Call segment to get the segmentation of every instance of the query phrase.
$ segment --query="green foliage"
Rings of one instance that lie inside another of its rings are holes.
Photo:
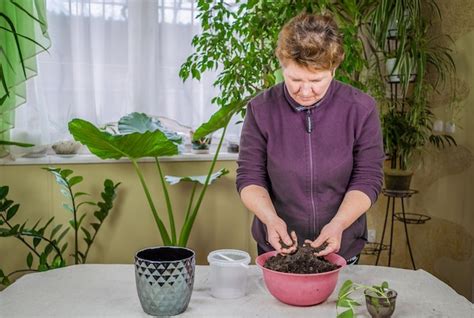
[[[422,112],[412,107],[406,111],[399,111],[392,108],[383,114],[381,120],[385,151],[390,154],[392,159],[397,159],[399,161],[392,160],[390,168],[394,169],[398,167],[404,170],[408,169],[410,160],[414,152],[424,146],[427,140],[439,148],[449,145],[457,145],[455,139],[449,135],[432,135],[432,119],[433,115],[430,110],[425,108]]]
[[[207,177],[207,175],[203,175],[199,176],[187,176],[183,177],[169,176],[165,176],[165,180],[171,185],[174,185],[179,183],[183,181],[184,182],[195,182],[204,185],[206,181]],[[209,180],[209,184],[211,184],[219,178],[224,175],[228,174],[230,172],[226,169],[222,169],[211,175]]]
[[[96,202],[86,201],[78,202],[78,198],[89,194],[82,192],[74,192],[72,188],[83,181],[83,176],[73,176],[73,171],[68,169],[52,168],[44,168],[55,176],[56,181],[61,187],[60,191],[67,201],[63,206],[70,215],[69,226],[62,224],[56,224],[54,216],[42,223],[40,219],[32,226],[28,225],[28,221],[16,224],[14,218],[19,210],[20,206],[7,198],[9,187],[5,186],[0,187],[0,237],[12,237],[20,240],[29,251],[26,257],[26,268],[6,274],[0,269],[0,285],[10,285],[13,276],[21,272],[44,271],[66,266],[66,259],[65,254],[69,244],[63,241],[68,232],[72,228],[74,232],[74,249],[71,255],[74,256],[75,264],[86,263],[88,254],[99,230],[113,206],[113,202],[116,197],[116,189],[119,185],[108,179],[104,181],[104,189],[101,195],[102,201]],[[95,220],[86,227],[83,223],[88,212],[80,213],[84,205],[95,206],[93,214]],[[82,231],[86,245],[85,249],[81,250],[78,243],[78,235],[79,229]]]
[[[372,286],[363,285],[354,283],[350,280],[346,280],[341,287],[338,294],[338,298],[336,304],[337,318],[350,318],[355,317],[355,313],[356,307],[362,305],[351,297],[352,293],[358,290],[362,289],[369,290],[380,296],[388,300],[388,296],[387,292],[389,288],[388,283],[385,281],[379,286],[376,285]],[[340,312],[341,308],[343,310]]]
[[[159,120],[148,117],[145,113],[136,113],[136,112],[121,118],[118,124],[118,131],[122,134],[129,134],[137,132],[137,133],[154,132],[158,131],[164,134],[168,140],[175,144],[180,144],[182,140],[175,132],[168,131],[161,123]],[[157,141],[157,143],[162,144],[167,144],[162,141]],[[163,156],[167,154],[159,154],[156,156]],[[142,157],[147,155],[141,155]]]
[[[47,171],[54,175],[56,181],[60,187],[61,192],[67,201],[63,206],[66,211],[72,214],[71,218],[68,223],[74,232],[74,251],[73,255],[75,260],[75,264],[86,263],[88,253],[93,242],[100,228],[113,206],[113,202],[116,197],[116,189],[121,183],[115,184],[107,178],[104,182],[104,189],[101,195],[102,201],[97,202],[87,201],[79,202],[78,197],[90,196],[84,192],[74,192],[72,188],[83,181],[83,176],[73,176],[73,171],[69,169],[53,168],[42,168]],[[88,212],[80,213],[82,207],[87,205],[95,207],[96,210],[93,214],[95,218],[94,223],[91,223],[89,230],[82,224]],[[83,232],[85,242],[87,246],[85,251],[81,251],[79,247],[79,230]]]
[[[451,78],[455,71],[455,65],[451,55],[452,51],[449,47],[439,44],[446,41],[452,43],[448,35],[442,34],[433,37],[430,32],[431,26],[436,17],[441,18],[441,13],[435,1],[378,0],[372,14],[372,23],[370,29],[370,39],[372,39],[372,55],[376,60],[377,68],[374,69],[378,76],[379,83],[385,83],[384,71],[380,67],[388,57],[396,58],[395,67],[400,73],[400,79],[399,90],[401,94],[397,101],[389,101],[385,94],[375,94],[381,106],[381,114],[385,151],[390,156],[392,168],[408,169],[410,160],[414,152],[421,150],[429,142],[439,148],[449,145],[456,145],[455,139],[449,135],[432,135],[433,118],[428,97],[430,93]],[[373,81],[370,93],[377,91],[380,85]],[[414,70],[416,74],[415,80],[411,79]],[[411,85],[413,93],[408,93]],[[390,34],[392,38],[386,38]]]
[[[174,213],[167,186],[158,157],[175,155],[179,153],[179,145],[182,139],[176,134],[165,130],[160,122],[142,113],[133,113],[123,117],[119,121],[117,131],[113,130],[113,134],[99,129],[89,122],[79,119],[72,120],[69,124],[70,132],[76,140],[88,147],[90,151],[103,159],[119,159],[123,157],[128,158],[132,163],[139,178],[156,224],[164,245],[171,245],[186,246],[190,233],[208,185],[229,171],[224,169],[212,174],[216,162],[218,153],[223,141],[224,133],[221,138],[215,155],[207,175],[195,177],[184,177],[182,181],[190,181],[195,183],[190,200],[184,223],[178,236],[174,219]],[[144,157],[154,157],[166,203],[169,222],[169,230],[164,224],[156,207],[143,174],[138,164],[137,160]],[[198,200],[194,202],[195,189],[199,182],[203,185]],[[167,177],[175,183],[180,182],[174,177]]]
[[[192,140],[192,148],[198,150],[209,149],[210,146],[212,141],[212,137],[202,137],[195,140]]]
[[[373,11],[377,2],[376,0],[347,0],[343,1],[334,1],[325,9],[333,15],[339,26],[343,39],[343,45],[345,54],[344,59],[341,65],[337,70],[336,75],[336,79],[340,80],[364,91],[367,91],[367,71],[370,67],[370,60],[368,54],[364,45],[364,41],[367,41],[366,28],[370,21],[371,12]]]
[[[119,159],[123,157],[134,159],[150,156],[156,157],[161,156],[171,156],[178,153],[178,144],[182,139],[170,140],[165,133],[150,124],[149,129],[143,132],[123,133],[113,135],[105,131],[101,131],[91,123],[81,119],[73,119],[69,124],[69,129],[76,139],[87,146],[92,153],[102,159]],[[137,119],[134,123],[140,123]]]

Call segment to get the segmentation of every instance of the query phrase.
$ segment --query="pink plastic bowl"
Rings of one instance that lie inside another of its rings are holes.
[[[324,258],[329,261],[342,267],[329,272],[313,274],[296,274],[273,271],[263,267],[264,264],[269,257],[276,255],[276,251],[272,251],[261,255],[256,258],[256,263],[263,271],[264,282],[267,288],[274,297],[284,303],[297,306],[309,306],[318,304],[324,302],[331,294],[334,290],[337,283],[339,272],[346,264],[345,259],[337,254],[330,254]]]

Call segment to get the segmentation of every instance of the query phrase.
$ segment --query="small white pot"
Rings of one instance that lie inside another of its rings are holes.
[[[388,58],[386,61],[386,69],[388,77],[390,82],[400,82],[400,75],[399,64],[396,68],[395,66],[396,62],[396,58]],[[416,77],[416,68],[414,65],[411,73],[409,81],[413,81]]]
[[[442,133],[444,130],[444,124],[443,120],[439,119],[438,119],[434,121],[432,130],[436,133]]]
[[[456,130],[456,126],[454,122],[451,121],[447,121],[445,124],[445,125],[444,129],[445,133],[450,134],[454,134]]]

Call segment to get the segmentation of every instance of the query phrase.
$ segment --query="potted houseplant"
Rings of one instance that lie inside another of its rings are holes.
[[[209,152],[212,141],[212,134],[203,137],[195,138],[193,137],[194,133],[195,132],[191,132],[191,139],[192,153],[199,154],[208,154]]]
[[[446,143],[456,145],[454,138],[448,134],[433,133],[434,118],[430,109],[429,94],[454,73],[454,63],[451,56],[451,49],[437,44],[440,37],[445,35],[433,37],[428,32],[431,21],[430,16],[440,14],[436,2],[431,0],[424,7],[421,0],[406,2],[399,0],[379,0],[371,14],[372,18],[369,35],[372,51],[372,56],[375,60],[386,59],[386,73],[380,67],[380,61],[373,64],[379,66],[372,71],[376,76],[377,86],[387,86],[384,76],[386,74],[390,83],[390,97],[386,97],[386,89],[369,89],[380,105],[381,122],[385,151],[390,160],[390,167],[385,169],[385,188],[392,190],[408,190],[413,171],[411,166],[414,153],[422,150],[425,144],[431,143],[438,147],[444,147]],[[427,80],[428,67],[432,67],[431,75],[433,79]]]
[[[337,318],[350,318],[355,317],[355,308],[361,304],[351,297],[351,295],[358,290],[363,289],[365,297],[367,309],[372,318],[387,318],[391,317],[395,309],[397,294],[397,292],[389,287],[387,282],[383,282],[380,286],[375,285],[371,286],[354,283],[350,280],[346,280],[341,287],[338,294],[338,298],[336,304]],[[346,308],[341,312],[339,311],[343,308]]]
[[[392,83],[399,83],[401,82],[401,78],[403,75],[401,68],[400,62],[398,61],[396,56],[395,53],[390,53],[386,55],[386,62],[385,62],[388,81]],[[409,80],[411,82],[415,81],[416,75],[416,65],[413,65],[411,68],[412,71],[408,74]]]
[[[391,317],[395,309],[397,293],[395,290],[387,288],[382,285],[379,290],[377,286],[373,286],[374,289],[378,289],[379,293],[370,288],[365,289],[364,293],[366,302],[366,306],[368,311],[373,318],[387,318]]]
[[[28,251],[26,258],[26,267],[8,273],[0,269],[0,285],[8,286],[18,274],[23,273],[44,271],[67,266],[67,256],[72,256],[75,264],[85,264],[92,246],[99,231],[112,210],[114,201],[117,195],[117,188],[120,184],[107,179],[103,183],[104,188],[101,194],[101,201],[93,202],[89,198],[84,200],[90,194],[74,190],[83,180],[83,176],[75,175],[71,169],[49,168],[43,168],[54,176],[66,201],[63,206],[70,217],[66,226],[53,217],[46,221],[38,220],[32,225],[18,217],[21,205],[8,198],[9,186],[0,186],[0,237],[14,238],[22,242]],[[74,231],[74,245],[68,249],[68,242],[62,242],[70,229]],[[93,214],[94,218],[90,224],[86,224],[86,217]],[[79,241],[81,233],[86,246],[81,248]],[[88,211],[83,211],[86,206],[93,207]]]
[[[409,189],[413,171],[409,165],[410,160],[414,152],[424,145],[424,139],[421,130],[423,127],[411,124],[408,113],[399,111],[395,109],[391,109],[382,115],[382,126],[384,146],[385,151],[390,161],[390,167],[384,169],[385,187],[390,190],[397,190],[401,191]]]
[[[119,159],[124,157],[129,159],[134,167],[142,186],[164,246],[142,250],[135,254],[135,271],[138,294],[144,311],[153,315],[176,315],[185,310],[189,302],[193,286],[194,276],[195,257],[194,252],[186,247],[192,227],[209,184],[229,172],[224,168],[212,174],[217,158],[217,153],[214,157],[207,175],[187,177],[182,181],[190,181],[195,183],[191,196],[184,222],[179,233],[176,228],[172,206],[167,187],[167,179],[164,175],[160,163],[159,157],[178,155],[181,138],[175,133],[166,130],[160,122],[142,113],[133,113],[121,118],[118,123],[117,131],[113,133],[99,129],[91,123],[81,119],[73,119],[69,124],[69,129],[75,140],[85,145],[94,154],[103,159]],[[168,230],[157,209],[144,176],[138,164],[138,158],[153,157],[155,161],[166,203],[169,225]],[[195,191],[198,183],[202,184],[202,188],[198,198],[194,200]],[[177,183],[173,177],[168,177],[169,183],[173,184]],[[221,138],[217,149],[222,145],[223,138]]]

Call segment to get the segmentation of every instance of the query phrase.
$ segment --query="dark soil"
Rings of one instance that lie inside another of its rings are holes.
[[[326,261],[323,257],[319,257],[313,254],[324,249],[328,244],[324,244],[316,249],[308,245],[302,244],[295,253],[286,255],[278,254],[269,258],[264,265],[264,267],[275,271],[288,273],[305,274],[323,273],[334,270],[341,266]]]

